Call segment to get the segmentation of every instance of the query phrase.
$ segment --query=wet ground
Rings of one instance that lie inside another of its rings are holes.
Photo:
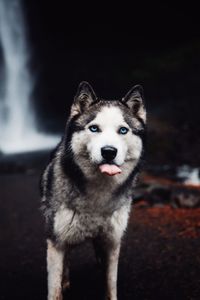
[[[200,299],[200,252],[199,248],[200,230],[200,209],[174,209],[166,205],[162,207],[148,207],[145,202],[138,202],[133,208],[131,215],[128,229],[123,241],[119,267],[118,291],[119,299],[128,300],[128,299],[141,300],[169,299],[194,300]],[[0,230],[0,300],[17,299],[35,300],[46,299],[46,278],[45,239],[42,220],[39,210],[39,198],[38,187],[39,172],[4,174],[0,174],[0,197],[1,207]],[[88,243],[77,248],[72,252],[71,275],[71,291],[66,294],[64,299],[98,299],[102,299],[103,289],[101,273],[96,266],[92,246]]]

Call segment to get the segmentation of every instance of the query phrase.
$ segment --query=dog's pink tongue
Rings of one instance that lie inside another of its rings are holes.
[[[111,176],[118,174],[120,174],[122,172],[120,168],[118,166],[114,165],[106,164],[101,165],[99,166],[101,173],[104,173]]]

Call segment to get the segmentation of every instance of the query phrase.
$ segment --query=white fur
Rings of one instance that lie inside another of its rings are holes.
[[[108,261],[107,266],[108,264],[107,273],[107,295],[108,299],[117,300],[117,283],[118,265],[119,255],[120,251],[121,239],[126,228],[127,227],[128,217],[130,209],[130,205],[126,206],[124,206],[120,209],[114,212],[110,220],[111,227],[113,231],[110,231],[110,235],[112,233],[112,237],[108,238],[113,241],[113,245],[109,251],[108,252]],[[109,236],[109,230],[107,234],[108,234]]]
[[[108,235],[108,238],[113,240],[113,243],[118,243],[127,225],[128,216],[129,210],[129,206],[125,206],[118,210],[114,212],[112,216],[105,217],[102,215],[93,213],[93,215],[88,211],[81,213],[77,213],[70,209],[61,207],[55,216],[54,225],[54,232],[63,245],[66,241],[69,244],[75,244],[79,243],[83,241],[87,238],[91,238],[99,234],[100,230]],[[93,202],[93,210],[95,204]],[[110,237],[108,233],[112,234]],[[111,232],[109,229],[112,228]]]
[[[57,249],[50,240],[47,240],[47,261],[48,281],[48,300],[62,300],[62,285],[61,287],[63,273],[64,253],[64,251],[60,249]]]
[[[109,146],[115,147],[117,150],[117,155],[113,162],[122,167],[125,162],[129,162],[124,167],[125,175],[127,172],[127,166],[131,171],[135,165],[141,154],[142,144],[140,137],[134,135],[128,125],[125,121],[122,114],[120,108],[116,107],[103,107],[94,120],[89,123],[84,130],[80,132],[74,133],[71,144],[74,155],[78,158],[77,162],[80,166],[82,170],[86,169],[85,173],[89,174],[88,170],[92,167],[91,164],[97,165],[102,162],[101,149],[102,147]],[[101,132],[92,133],[89,128],[92,125],[98,125],[101,131]],[[118,133],[119,127],[127,127],[129,130],[127,134],[123,135]],[[90,158],[84,161],[80,159],[80,155],[84,155]],[[91,175],[94,176],[94,170],[92,170]]]
[[[120,127],[128,127],[124,120],[120,109],[116,107],[103,107],[101,111],[97,115],[95,119],[92,122],[88,124],[87,128],[89,132],[90,136],[90,140],[87,145],[87,149],[90,155],[92,161],[96,163],[101,163],[102,159],[101,152],[101,148],[108,145],[117,148],[117,155],[115,160],[115,164],[122,165],[126,156],[127,148],[125,135],[119,135],[118,131]],[[102,132],[96,133],[92,133],[88,128],[93,124],[97,124]]]
[[[116,248],[112,249],[109,254],[108,256],[108,260],[107,279],[107,298],[113,300],[117,300],[117,283],[118,265],[120,249],[120,244],[118,244]]]

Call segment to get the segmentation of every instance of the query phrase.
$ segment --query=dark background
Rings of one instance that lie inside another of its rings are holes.
[[[93,3],[44,0],[23,0],[31,55],[30,66],[36,82],[32,99],[36,111],[40,130],[47,132],[61,133],[64,129],[67,115],[79,82],[85,80],[90,82],[99,96],[106,98],[120,98],[135,84],[143,84],[148,114],[148,137],[146,161],[148,166],[159,165],[167,175],[163,164],[178,165],[187,164],[198,167],[200,163],[199,122],[200,43],[199,28],[199,9],[191,3],[175,5],[161,3],[155,4],[150,0],[148,4],[142,1],[127,3],[123,2],[111,4],[100,2]],[[190,193],[187,188],[173,182],[166,188],[159,174],[151,185],[150,202],[142,201],[134,204],[134,212],[130,218],[129,227],[123,241],[119,269],[118,290],[120,299],[199,300],[200,296],[199,284],[200,272],[199,235],[200,237],[199,208],[192,209],[191,206],[174,206],[172,196],[182,195]],[[1,204],[0,225],[0,279],[1,287],[0,300],[18,299],[41,300],[46,298],[47,289],[46,256],[46,246],[43,219],[39,210],[40,204],[38,184],[42,169],[47,162],[49,151],[3,156],[0,162],[0,200]],[[66,299],[102,299],[103,288],[101,275],[96,266],[91,245],[87,244],[73,251],[71,269],[72,288]],[[144,186],[142,197],[147,196],[148,174]],[[199,193],[195,190],[199,203]]]
[[[35,107],[37,111],[39,128],[45,131],[62,132],[65,124],[67,114],[78,84],[82,79],[90,82],[99,96],[106,98],[121,98],[132,85],[140,83],[144,87],[149,119],[150,142],[148,151],[150,162],[158,161],[162,163],[195,164],[200,162],[200,148],[198,140],[199,107],[200,47],[198,8],[183,2],[176,6],[169,3],[135,2],[128,4],[124,2],[110,4],[101,2],[90,4],[83,2],[46,1],[25,0],[24,5],[27,24],[27,31],[32,52],[31,68],[36,79],[34,98]]]

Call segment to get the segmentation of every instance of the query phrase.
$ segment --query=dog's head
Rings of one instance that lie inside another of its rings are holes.
[[[111,175],[127,176],[137,164],[141,156],[143,145],[143,135],[145,130],[146,118],[146,112],[143,99],[143,90],[141,86],[137,85],[132,88],[121,100],[103,100],[98,98],[90,85],[86,82],[82,82],[79,87],[72,106],[70,118],[68,124],[68,131],[70,131],[70,145],[74,158],[75,162],[81,169],[85,175],[95,175],[95,172],[103,173],[103,175]]]

